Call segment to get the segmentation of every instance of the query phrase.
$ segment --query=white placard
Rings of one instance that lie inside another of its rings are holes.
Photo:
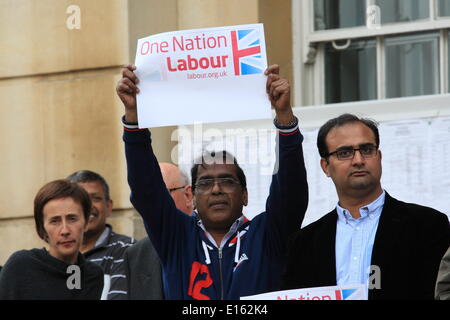
[[[239,299],[243,300],[298,300],[302,301],[313,300],[367,300],[367,289],[365,285],[361,284],[361,285],[338,286],[320,287],[303,289],[299,289],[271,292],[257,295],[242,297]]]
[[[143,128],[213,122],[221,122],[271,118],[270,104],[265,89],[266,77],[263,73],[267,67],[267,60],[263,24],[252,24],[217,28],[187,30],[158,34],[138,40],[135,64],[137,68],[135,72],[140,81],[138,85],[140,92],[137,96],[139,127]]]
[[[110,289],[111,283],[111,276],[108,274],[104,274],[104,284],[100,300],[107,300]]]

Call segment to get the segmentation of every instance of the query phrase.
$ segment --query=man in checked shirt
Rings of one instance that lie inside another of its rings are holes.
[[[127,295],[127,282],[124,263],[124,258],[125,250],[130,246],[135,243],[135,239],[113,232],[111,225],[106,223],[106,218],[112,214],[113,202],[110,198],[109,187],[106,181],[100,174],[86,170],[81,170],[70,175],[67,180],[75,182],[86,190],[91,197],[92,205],[91,213],[89,217],[88,228],[84,235],[83,243],[80,249],[86,259],[102,267],[104,274],[104,288],[102,294],[102,300],[124,299]]]

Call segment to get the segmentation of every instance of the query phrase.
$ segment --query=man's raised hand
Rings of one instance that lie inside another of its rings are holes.
[[[277,116],[277,122],[281,125],[285,125],[289,123],[294,119],[290,99],[290,85],[287,79],[282,78],[279,74],[279,69],[280,69],[278,65],[271,65],[265,70],[265,75],[267,75],[266,90],[272,105],[275,109]]]
[[[125,107],[125,120],[128,122],[137,122],[137,111],[136,94],[140,92],[137,86],[139,80],[134,73],[136,66],[130,64],[125,66],[122,70],[122,77],[117,84],[116,91],[118,95]]]

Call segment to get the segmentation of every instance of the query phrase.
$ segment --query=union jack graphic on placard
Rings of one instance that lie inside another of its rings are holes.
[[[357,291],[357,289],[344,289],[342,290],[335,290],[336,300],[347,300],[351,295]]]
[[[242,29],[244,30],[231,31],[231,35],[233,55],[234,68],[236,76],[240,75],[259,74],[263,73],[265,68],[264,62],[261,55],[261,36],[258,29]]]

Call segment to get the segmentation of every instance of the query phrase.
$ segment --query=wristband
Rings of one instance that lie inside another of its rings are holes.
[[[277,122],[277,118],[275,117],[273,121],[274,126],[278,129],[283,130],[291,129],[295,128],[298,124],[298,119],[295,115],[294,118],[291,122],[286,125],[281,125]]]
[[[122,116],[122,123],[125,128],[132,129],[136,129],[140,128],[138,126],[138,122],[128,122],[125,120],[125,116]]]

